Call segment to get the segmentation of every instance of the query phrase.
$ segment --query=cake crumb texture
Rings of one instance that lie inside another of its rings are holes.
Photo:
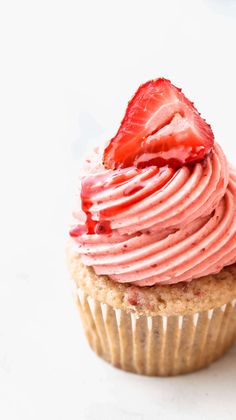
[[[68,262],[71,275],[76,283],[77,287],[82,289],[87,294],[102,303],[109,305],[115,309],[121,309],[129,313],[132,312],[138,316],[175,315],[187,315],[208,310],[219,307],[231,301],[236,298],[236,264],[226,267],[217,274],[203,277],[193,280],[188,283],[181,283],[170,285],[157,285],[149,287],[140,287],[129,284],[122,284],[113,282],[108,276],[96,275],[93,268],[85,266],[82,262],[79,255],[74,246],[68,246]]]

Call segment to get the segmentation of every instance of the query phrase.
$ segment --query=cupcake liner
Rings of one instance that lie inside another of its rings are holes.
[[[134,313],[114,308],[93,298],[86,293],[79,287],[76,292],[78,305],[84,328],[90,346],[98,355],[113,365],[124,370],[140,374],[155,376],[171,376],[191,372],[205,367],[223,355],[232,344],[236,336],[236,299],[217,308],[189,315],[163,316],[147,316],[143,315],[139,317]]]

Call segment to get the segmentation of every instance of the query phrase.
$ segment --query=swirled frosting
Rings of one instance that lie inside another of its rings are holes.
[[[116,282],[124,283],[128,282],[140,286],[150,286],[156,284],[171,284],[184,281],[188,282],[195,278],[219,272],[223,267],[236,262],[236,172],[230,167],[220,146],[215,143],[211,153],[204,161],[193,165],[174,169],[167,166],[160,168],[153,166],[141,169],[135,167],[113,170],[106,170],[95,158],[82,179],[81,201],[75,213],[76,227],[70,232],[76,243],[83,262],[88,266],[92,266],[98,275],[107,275]]]

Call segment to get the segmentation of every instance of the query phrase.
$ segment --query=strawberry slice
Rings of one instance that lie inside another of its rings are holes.
[[[192,103],[184,95],[180,89],[171,84],[169,80],[163,78],[159,78],[148,82],[140,86],[138,90],[128,105],[125,116],[115,137],[111,139],[104,152],[104,164],[106,168],[114,169],[132,166],[140,167],[144,167],[152,165],[163,166],[167,164],[176,167],[202,160],[211,150],[214,140],[214,136],[210,126],[206,122],[200,115]]]

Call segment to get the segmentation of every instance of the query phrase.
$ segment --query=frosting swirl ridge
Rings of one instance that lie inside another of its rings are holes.
[[[211,152],[204,161],[190,166],[184,166],[177,170],[167,166],[160,168],[153,166],[145,168],[130,167],[125,169],[109,170],[100,165],[94,165],[95,169],[86,174],[82,180],[81,200],[82,206],[76,214],[76,223],[84,223],[85,212],[89,217],[90,229],[82,229],[78,235],[73,234],[83,262],[88,266],[92,266],[98,275],[107,275],[116,282],[124,283],[128,282],[140,286],[150,286],[156,284],[170,284],[184,281],[219,272],[223,267],[236,262],[236,172],[228,164],[220,146],[216,142]]]

